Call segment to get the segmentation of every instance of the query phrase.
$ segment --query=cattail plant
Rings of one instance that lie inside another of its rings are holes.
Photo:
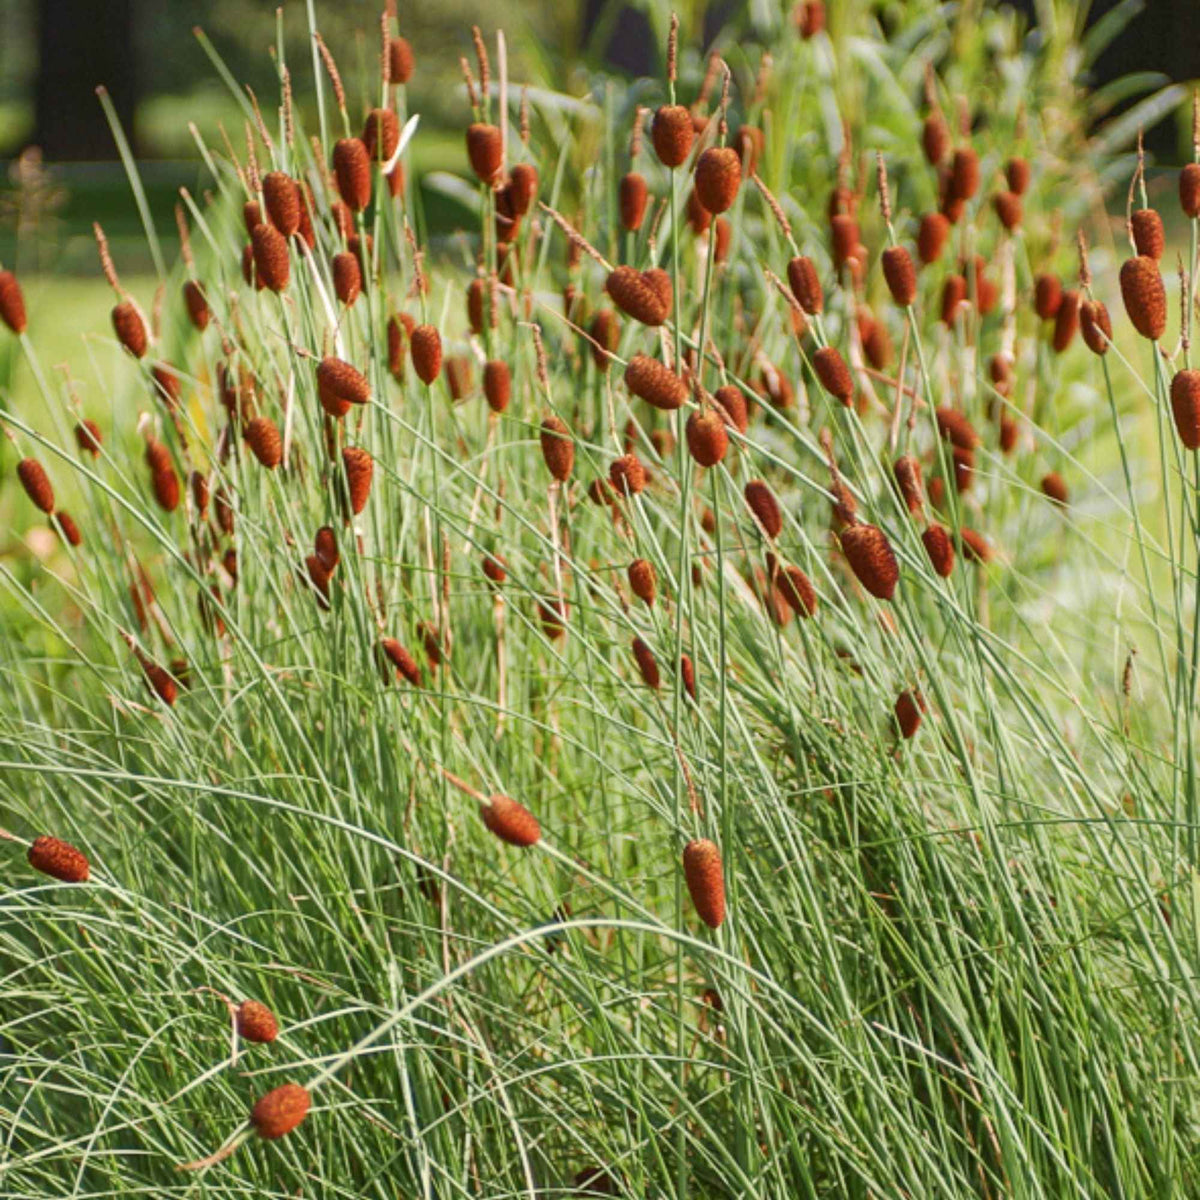
[[[625,382],[631,393],[661,410],[673,410],[681,407],[687,398],[688,390],[683,380],[660,361],[641,354],[636,354],[630,359],[625,371]]]
[[[931,522],[921,534],[922,542],[928,558],[936,573],[943,578],[949,577],[953,570],[956,557],[953,539],[945,526]]]
[[[1131,234],[1138,255],[1150,258],[1157,262],[1162,258],[1165,248],[1165,232],[1161,218],[1155,210],[1146,208],[1132,211],[1129,221]]]
[[[360,514],[364,509],[369,498],[373,475],[374,465],[372,457],[367,450],[360,446],[350,446],[342,450],[343,467],[345,474],[351,510],[354,515]]]
[[[894,718],[901,737],[907,740],[913,738],[919,729],[926,707],[924,697],[919,689],[910,689],[900,693],[894,705]]]
[[[68,544],[74,547],[80,546],[83,540],[81,531],[76,523],[69,513],[59,509],[51,515],[51,527],[57,530]]]
[[[483,378],[483,390],[489,409],[498,414],[507,410],[511,395],[511,376],[507,362],[494,359],[485,364]]]
[[[90,867],[87,857],[70,843],[49,835],[43,835],[36,838],[30,846],[27,855],[29,864],[37,871],[65,883],[84,883],[89,879]]]
[[[502,841],[513,846],[522,847],[534,846],[540,839],[541,831],[538,820],[524,805],[512,798],[501,795],[494,795],[480,803],[480,813],[486,827]]]
[[[854,392],[853,380],[848,367],[838,350],[831,346],[825,346],[816,351],[813,357],[813,368],[820,382],[828,393],[847,407],[852,403]]]
[[[655,327],[663,325],[670,316],[673,299],[673,288],[670,277],[663,269],[655,268],[640,272],[630,266],[619,266],[608,275],[605,286],[607,292],[620,309],[629,316],[648,326]]]
[[[389,66],[389,78],[392,85],[403,85],[408,83],[412,76],[415,65],[415,57],[411,46],[407,39],[401,36],[391,37],[388,44]]]
[[[395,670],[397,676],[407,680],[413,687],[420,687],[422,680],[421,668],[412,654],[397,639],[385,637],[380,644],[383,654]]]
[[[647,686],[654,690],[658,690],[661,683],[660,671],[655,656],[647,643],[641,637],[635,637],[632,644],[632,652],[640,674]]]
[[[55,507],[54,491],[44,467],[35,458],[24,458],[17,464],[17,475],[30,501],[43,512],[49,514],[53,512]]]
[[[903,246],[890,246],[884,250],[881,259],[883,272],[889,289],[896,304],[904,308],[913,303],[916,295],[916,271],[909,252]]]
[[[236,1009],[236,1023],[238,1034],[243,1040],[254,1043],[265,1044],[275,1041],[278,1035],[278,1022],[273,1012],[263,1003],[253,1000],[244,1000]]]
[[[703,468],[713,467],[724,459],[728,446],[728,437],[725,424],[718,412],[711,408],[698,408],[690,414],[685,427],[685,436],[689,452],[696,463]]]
[[[1166,328],[1167,306],[1165,289],[1156,261],[1151,257],[1139,255],[1129,259],[1122,265],[1119,278],[1122,297],[1127,313],[1137,332],[1147,339],[1155,341],[1161,338]]]
[[[316,373],[319,397],[323,408],[332,417],[342,417],[349,411],[352,405],[365,405],[370,399],[370,388],[365,376],[350,364],[335,358],[327,357],[318,365]]]
[[[565,482],[570,475],[573,468],[575,451],[574,444],[567,426],[558,416],[550,414],[541,422],[540,441],[544,461],[548,470],[553,478],[560,483]]]
[[[627,568],[628,579],[632,591],[637,596],[648,606],[653,606],[656,595],[656,573],[652,564],[644,558],[639,558],[632,561]]]
[[[810,315],[817,315],[823,311],[823,289],[814,263],[807,256],[797,256],[790,260],[787,267],[788,283],[795,298],[804,312]]]
[[[310,1109],[311,1097],[307,1089],[297,1083],[285,1083],[260,1097],[252,1108],[249,1120],[256,1133],[265,1140],[275,1140],[294,1130],[306,1117]]]
[[[243,432],[244,439],[258,461],[269,469],[274,469],[281,463],[283,455],[282,437],[275,423],[269,417],[259,416],[249,422]]]
[[[3,269],[0,273],[0,318],[11,331],[18,335],[23,334],[27,327],[26,309],[22,290],[13,272]]]
[[[694,186],[696,195],[705,210],[714,215],[726,212],[734,204],[741,181],[741,160],[737,151],[731,147],[709,147],[698,158],[694,173]]]
[[[1095,299],[1087,299],[1081,303],[1079,310],[1079,323],[1084,342],[1095,355],[1105,355],[1112,341],[1113,332],[1110,318],[1107,308],[1103,302]]]
[[[686,161],[693,145],[695,131],[691,114],[685,106],[677,105],[663,105],[655,112],[651,127],[651,139],[659,160],[669,168],[679,167]]]
[[[339,302],[348,307],[352,307],[362,292],[362,273],[357,256],[349,251],[343,251],[334,256],[331,266],[335,293]]]
[[[949,236],[950,225],[945,216],[938,211],[924,215],[921,219],[917,237],[918,256],[923,265],[929,265],[939,260]]]
[[[609,479],[618,496],[630,496],[638,494],[645,488],[647,480],[645,468],[635,453],[628,453],[612,461],[609,470]]]
[[[414,368],[419,379],[428,386],[433,384],[441,373],[442,359],[442,346],[440,334],[434,325],[423,324],[415,327],[410,334],[410,352]]]
[[[333,168],[338,191],[342,201],[352,212],[361,212],[369,205],[371,197],[371,157],[362,139],[349,137],[338,140],[333,149]]]
[[[694,907],[701,920],[712,929],[719,928],[724,922],[726,913],[725,892],[721,854],[715,843],[707,839],[695,839],[687,844],[683,853],[683,867],[686,884]]]
[[[885,601],[892,599],[899,577],[899,568],[890,544],[882,530],[870,524],[857,523],[843,530],[840,535],[841,547],[853,572],[861,584],[872,596]]]
[[[1173,376],[1170,387],[1170,395],[1173,418],[1180,441],[1190,451],[1200,450],[1200,369],[1185,369],[1179,371]]]
[[[748,482],[744,489],[745,502],[767,538],[773,540],[781,534],[783,522],[781,509],[773,492],[764,481],[755,479]]]

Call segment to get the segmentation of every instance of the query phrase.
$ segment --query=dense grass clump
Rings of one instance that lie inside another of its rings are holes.
[[[439,47],[410,46],[385,13],[379,55],[348,86],[314,24],[312,63],[277,57],[279,97],[243,95],[245,130],[197,134],[204,180],[179,204],[180,255],[154,295],[129,295],[98,227],[101,266],[115,294],[111,331],[86,331],[88,370],[45,371],[36,345],[53,316],[0,271],[0,337],[26,359],[37,393],[2,389],[9,551],[1,561],[0,691],[0,1191],[4,1196],[637,1197],[1185,1197],[1200,1189],[1197,679],[1200,674],[1200,387],[1189,361],[1200,207],[1192,168],[1159,199],[1125,146],[1181,96],[1168,88],[1088,135],[1099,101],[1069,71],[1119,30],[1116,16],[1080,46],[1066,10],[1035,38],[999,5],[889,5],[886,27],[863,5],[805,2],[792,15],[753,13],[707,48],[665,14],[662,79],[593,81],[575,97],[509,79],[503,35],[465,34],[462,173],[412,180],[405,83]],[[422,200],[434,189],[464,206],[461,235],[427,239]],[[1109,184],[1131,180],[1127,222],[1103,214]]]

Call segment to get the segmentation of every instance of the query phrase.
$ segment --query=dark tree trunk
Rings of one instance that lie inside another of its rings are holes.
[[[88,160],[115,158],[115,144],[94,89],[102,83],[108,90],[129,138],[133,138],[132,121],[137,95],[137,78],[133,36],[133,0],[38,0],[38,72],[35,91],[35,140],[49,160]]]

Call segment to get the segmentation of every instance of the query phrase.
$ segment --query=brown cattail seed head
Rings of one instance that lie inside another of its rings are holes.
[[[256,226],[263,221],[261,206],[255,200],[249,200],[244,203],[242,208],[243,222],[247,235],[251,234]]]
[[[955,446],[969,451],[979,444],[979,435],[970,421],[961,411],[947,407],[939,407],[935,413],[937,425],[940,434]]]
[[[688,194],[686,205],[687,219],[692,232],[699,237],[709,229],[712,219],[712,214],[705,208],[694,188]]]
[[[324,410],[334,417],[344,416],[352,404],[366,404],[370,398],[370,389],[366,378],[350,364],[332,357],[327,357],[319,365],[316,371],[319,397]]]
[[[1107,308],[1100,300],[1085,300],[1080,307],[1079,318],[1083,338],[1089,349],[1097,355],[1105,354],[1112,339],[1112,327]]]
[[[939,524],[930,524],[922,533],[922,541],[931,564],[938,575],[944,578],[949,576],[953,570],[955,555],[953,540],[947,530]]]
[[[1051,500],[1062,506],[1067,506],[1069,498],[1068,490],[1062,476],[1057,472],[1051,471],[1045,475],[1041,481],[1041,491]]]
[[[741,181],[741,162],[737,151],[731,147],[709,147],[700,156],[695,167],[694,184],[696,194],[700,202],[709,213],[716,214],[726,212],[734,204]]]
[[[1157,261],[1161,260],[1165,247],[1165,235],[1161,217],[1154,209],[1140,209],[1131,213],[1130,226],[1137,253]]]
[[[780,564],[773,553],[768,553],[767,562],[769,578],[788,607],[802,618],[814,616],[819,606],[818,598],[814,587],[807,575],[797,566]]]
[[[394,667],[398,674],[408,681],[412,686],[420,686],[422,679],[420,666],[410,652],[398,641],[392,638],[383,638],[380,644],[383,652]]]
[[[386,162],[390,160],[398,147],[400,135],[400,125],[398,116],[393,110],[385,108],[375,108],[368,114],[361,139],[369,157],[373,161],[379,160]]]
[[[307,1089],[297,1083],[286,1083],[262,1096],[253,1106],[250,1116],[250,1122],[259,1136],[267,1140],[273,1140],[283,1136],[297,1127],[305,1119],[311,1104],[311,1098]]]
[[[1180,440],[1188,450],[1200,450],[1200,370],[1187,369],[1176,372],[1171,383],[1171,403],[1174,420]]]
[[[787,273],[789,285],[795,298],[805,312],[810,315],[819,314],[823,308],[823,291],[815,265],[808,256],[797,256],[788,262]]]
[[[690,414],[685,427],[685,433],[688,449],[693,459],[701,467],[710,468],[723,460],[728,448],[728,437],[724,421],[715,409],[698,409]]]
[[[1030,165],[1024,158],[1014,157],[1008,160],[1005,170],[1006,181],[1010,191],[1019,197],[1024,195],[1028,188],[1030,180]]]
[[[950,187],[953,198],[962,201],[970,200],[978,190],[980,177],[978,155],[970,146],[960,148],[954,155],[951,167]]]
[[[514,213],[519,216],[526,214],[530,209],[535,201],[539,185],[539,177],[536,167],[529,163],[519,163],[512,168],[508,188],[508,196]]]
[[[209,486],[206,478],[199,470],[193,470],[190,477],[190,483],[193,502],[201,519],[206,515],[209,503]]]
[[[286,289],[290,278],[290,265],[286,237],[272,225],[261,223],[252,232],[252,249],[257,277],[264,286],[277,293]]]
[[[361,293],[362,287],[362,274],[357,255],[344,250],[333,257],[332,271],[335,293],[339,301],[348,307],[353,306]]]
[[[823,387],[835,398],[848,407],[853,399],[853,381],[850,371],[841,354],[835,347],[826,346],[816,351],[813,357],[813,366],[816,374]]]
[[[51,483],[42,465],[35,459],[27,458],[20,461],[17,466],[17,474],[28,497],[35,506],[48,515],[54,511],[55,499]]]
[[[925,118],[922,128],[922,149],[929,164],[936,167],[946,158],[950,148],[950,133],[946,120],[940,111],[934,111]]]
[[[859,581],[870,594],[881,600],[891,600],[899,577],[899,568],[887,537],[878,527],[867,524],[858,524],[846,528],[840,535],[842,548],[852,570]]]
[[[610,464],[609,473],[610,482],[619,496],[639,494],[644,488],[646,483],[646,471],[636,454],[630,453],[616,459]]]
[[[354,212],[363,211],[371,201],[371,157],[361,138],[342,138],[335,144],[333,152],[333,165],[338,191],[344,204]]]
[[[270,418],[261,416],[255,418],[248,423],[243,433],[243,437],[260,463],[269,469],[273,469],[281,463],[283,454],[282,439],[278,428]]]
[[[1038,316],[1043,320],[1053,320],[1056,316],[1062,299],[1063,291],[1060,281],[1056,276],[1046,273],[1037,276],[1035,283],[1034,306]]]
[[[795,15],[798,31],[803,40],[810,40],[824,29],[826,18],[825,0],[801,0]]]
[[[127,300],[115,305],[111,314],[114,331],[118,339],[128,352],[138,358],[144,357],[148,347],[148,333],[144,322],[140,313],[132,301]]]
[[[624,374],[625,382],[631,393],[661,410],[669,411],[680,408],[687,398],[688,390],[683,380],[660,361],[638,353],[630,359]]]
[[[78,422],[74,429],[75,440],[80,451],[90,453],[94,457],[98,456],[103,438],[99,427],[93,420],[85,418]]]
[[[926,706],[921,691],[913,689],[902,692],[895,702],[894,713],[896,724],[903,738],[910,739],[915,735],[921,723]]]
[[[901,308],[912,304],[916,294],[916,274],[914,265],[907,249],[901,246],[890,246],[882,253],[882,266],[885,279],[894,300]]]
[[[173,512],[178,506],[181,495],[181,489],[179,479],[173,467],[169,465],[164,468],[152,470],[151,481],[157,503],[167,512]]]
[[[976,531],[963,526],[959,531],[961,538],[964,556],[967,560],[978,563],[987,563],[991,558],[992,552],[990,546],[984,537]]]
[[[493,795],[488,803],[481,804],[480,810],[485,826],[501,840],[513,846],[526,847],[534,845],[540,840],[541,832],[537,819],[524,805],[507,796]]]
[[[651,131],[653,145],[660,160],[665,166],[672,168],[680,166],[687,158],[692,146],[695,134],[691,113],[683,105],[666,105],[659,108],[654,116]]]
[[[392,84],[406,84],[412,76],[415,64],[413,51],[410,44],[405,38],[397,36],[390,39],[388,46],[390,80]]]
[[[941,318],[944,324],[953,327],[967,303],[968,293],[967,282],[963,275],[955,274],[947,277],[943,286],[941,305]]]
[[[745,502],[769,539],[776,539],[782,530],[782,515],[778,502],[769,486],[763,480],[752,480],[745,485],[744,492]]]
[[[544,419],[541,425],[540,436],[541,449],[546,466],[553,478],[559,482],[565,482],[570,475],[573,467],[575,451],[573,441],[566,425],[557,415],[551,414]]]
[[[1023,214],[1022,202],[1019,195],[1011,191],[1003,191],[996,194],[993,198],[993,207],[1001,223],[1007,231],[1012,232],[1020,226]]]
[[[274,170],[262,179],[262,188],[268,220],[287,239],[299,231],[301,219],[301,194],[297,184],[288,174]]]
[[[835,266],[839,269],[857,255],[858,248],[861,243],[859,224],[852,215],[844,213],[834,214],[830,222],[832,255]]]
[[[1000,419],[1000,436],[999,441],[1002,451],[1006,454],[1011,454],[1016,447],[1019,433],[1019,428],[1015,420],[1006,414],[1003,414]]]
[[[631,591],[648,605],[653,605],[656,594],[656,573],[652,564],[644,558],[638,558],[631,562],[627,570]]]
[[[238,1007],[236,1017],[238,1034],[245,1041],[262,1044],[273,1042],[278,1034],[278,1023],[272,1011],[263,1003],[253,1000],[245,1000]]]
[[[1152,258],[1140,255],[1126,260],[1120,271],[1120,285],[1125,308],[1136,330],[1143,336],[1151,340],[1159,340],[1165,331],[1167,312],[1165,288],[1156,261]]]
[[[1185,165],[1181,172],[1179,182],[1179,193],[1181,206],[1185,215],[1190,218],[1194,219],[1200,216],[1200,163],[1193,162]]]
[[[21,335],[27,327],[27,318],[23,294],[15,275],[9,270],[0,271],[0,319],[16,334]]]
[[[643,639],[638,637],[633,640],[632,651],[634,658],[644,682],[651,688],[656,690],[660,687],[661,677],[657,662],[651,649]]]
[[[183,291],[184,300],[189,319],[195,328],[202,332],[206,329],[211,319],[211,312],[203,290],[195,280],[189,280],[184,284]]]
[[[606,351],[614,354],[620,341],[620,323],[615,313],[610,309],[605,308],[598,311],[593,319],[590,329],[590,334],[594,344],[591,348],[593,360],[600,371],[607,372],[611,361]]]
[[[749,416],[746,399],[740,388],[730,383],[717,389],[713,398],[725,423],[743,434],[748,430]]]
[[[28,851],[27,858],[32,868],[62,882],[71,883],[82,883],[88,880],[90,872],[89,864],[85,855],[71,844],[49,835],[42,835],[35,839]]]
[[[940,212],[924,214],[921,220],[918,235],[918,256],[923,264],[928,265],[937,261],[940,257],[949,235],[950,224],[946,217]]]
[[[648,188],[645,178],[640,172],[630,171],[623,176],[619,185],[619,208],[622,227],[628,231],[636,231],[640,229],[644,218],[648,197]]]
[[[423,324],[414,328],[410,336],[410,347],[412,360],[418,377],[427,385],[431,385],[440,374],[442,362],[442,345],[439,332],[433,325]]]
[[[722,870],[721,854],[716,844],[707,839],[697,839],[688,843],[683,852],[683,866],[685,879],[692,902],[700,919],[711,928],[718,928],[725,919],[725,889]]]
[[[347,481],[352,512],[356,515],[362,512],[369,497],[373,474],[373,460],[370,455],[364,448],[351,446],[343,449],[342,459]]]
[[[483,388],[486,401],[493,412],[502,413],[507,409],[511,394],[511,377],[508,364],[501,360],[490,360],[485,364],[483,378]]]
[[[500,129],[496,126],[477,122],[469,126],[466,133],[466,143],[469,162],[477,177],[484,183],[491,184],[497,179],[502,167],[502,139]]]
[[[57,531],[73,548],[82,545],[82,535],[77,524],[69,514],[62,510],[58,510],[51,516],[51,527]]]
[[[663,269],[655,268],[642,272],[628,266],[619,266],[610,273],[606,281],[606,290],[615,303],[628,315],[648,326],[661,326],[669,317],[673,300],[673,290],[670,277]]]
[[[330,572],[336,569],[340,559],[335,532],[331,526],[324,526],[319,528],[314,538],[314,548],[316,555],[326,569]]]
[[[488,580],[497,585],[504,583],[507,578],[507,564],[504,558],[495,554],[485,554],[482,563],[482,569]]]
[[[896,460],[893,469],[893,474],[902,497],[909,511],[915,513],[922,509],[924,498],[921,465],[913,455],[905,455]]]

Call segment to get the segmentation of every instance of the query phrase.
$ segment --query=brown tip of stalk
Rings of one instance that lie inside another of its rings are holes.
[[[632,561],[627,568],[627,573],[630,586],[633,593],[647,605],[653,606],[656,596],[656,573],[652,564],[644,558],[639,558]]]
[[[249,422],[243,432],[243,437],[258,461],[266,468],[273,469],[279,466],[283,455],[282,438],[276,424],[269,417],[259,416]]]
[[[362,272],[357,257],[348,251],[343,251],[334,256],[331,266],[335,294],[339,302],[348,307],[352,307],[360,295],[362,288]]]
[[[636,354],[628,362],[624,376],[625,382],[631,393],[661,410],[669,411],[680,408],[689,396],[687,386],[681,378],[658,360],[642,354]]]
[[[30,865],[39,872],[66,883],[82,883],[88,880],[90,873],[89,862],[85,855],[71,844],[52,836],[43,835],[36,838],[29,848],[27,858]]]
[[[1002,191],[995,194],[992,201],[994,210],[1001,223],[1008,232],[1014,232],[1021,224],[1023,216],[1023,208],[1020,196],[1012,191]]]
[[[414,328],[410,335],[410,352],[415,371],[423,383],[430,386],[437,379],[441,371],[442,361],[442,345],[439,332],[432,324],[422,324]]]
[[[688,449],[694,461],[703,468],[710,468],[723,460],[728,448],[728,436],[723,419],[714,408],[700,408],[691,413],[686,424],[685,433]]]
[[[52,486],[43,466],[36,459],[27,458],[20,461],[17,466],[18,477],[30,501],[43,512],[49,514],[53,512],[55,505],[55,499]]]
[[[487,802],[480,804],[480,813],[486,827],[502,841],[510,845],[521,847],[533,846],[540,840],[541,832],[539,823],[534,815],[521,803],[509,797],[494,794]]]
[[[953,540],[947,529],[939,524],[930,524],[922,533],[922,541],[931,564],[938,575],[946,579],[952,572],[955,560],[955,553]]]
[[[17,335],[24,333],[27,327],[27,315],[22,290],[13,272],[6,270],[0,272],[0,319]]]
[[[363,447],[351,446],[343,449],[342,454],[343,467],[345,472],[352,514],[357,515],[363,511],[369,498],[373,475],[374,464],[371,456]]]
[[[667,75],[668,81],[673,83],[677,78],[678,37],[679,27],[679,18],[677,13],[672,11],[670,19],[667,54]]]
[[[669,168],[681,166],[686,160],[691,150],[695,135],[692,117],[688,109],[681,105],[663,105],[655,112],[651,128],[651,139],[660,161]]]
[[[751,480],[745,485],[744,492],[745,502],[765,534],[771,540],[777,539],[782,530],[783,521],[781,509],[773,492],[763,480]]]
[[[1165,235],[1161,217],[1154,209],[1138,209],[1130,214],[1129,224],[1137,254],[1148,257],[1157,262],[1161,259],[1165,249]]]
[[[1193,220],[1200,216],[1200,163],[1193,162],[1185,165],[1180,174],[1179,183],[1179,196],[1184,215]]]
[[[507,363],[502,360],[490,360],[485,364],[483,378],[483,391],[490,409],[496,413],[503,413],[509,405],[511,394],[511,374]]]
[[[1157,340],[1162,337],[1166,327],[1167,307],[1165,289],[1157,263],[1152,257],[1138,255],[1127,260],[1120,269],[1120,285],[1124,304],[1132,324],[1142,336],[1152,340]]]
[[[698,200],[709,213],[720,214],[732,207],[741,183],[741,163],[739,153],[731,147],[709,147],[700,156],[694,172],[694,187]]]
[[[331,82],[337,105],[340,111],[345,112],[346,106],[345,91],[340,74],[332,55],[323,39],[319,33],[314,33],[313,36]]]
[[[307,1117],[311,1104],[311,1097],[307,1089],[297,1083],[286,1083],[265,1094],[253,1106],[249,1119],[258,1136],[266,1140],[273,1140],[281,1137],[295,1129]]]
[[[949,236],[950,223],[944,214],[937,212],[924,214],[921,220],[918,233],[918,255],[922,264],[927,265],[934,263],[939,259]]]
[[[721,855],[717,845],[708,839],[695,839],[686,846],[683,853],[683,867],[686,884],[694,907],[701,920],[711,928],[716,929],[723,923],[726,915],[725,894]]]
[[[612,461],[609,470],[609,479],[618,496],[630,496],[638,494],[644,490],[647,480],[645,468],[635,453],[628,453]]]
[[[658,690],[661,683],[661,676],[656,658],[648,644],[641,637],[634,637],[631,648],[634,658],[643,682],[653,690]]]
[[[257,277],[261,284],[274,292],[279,293],[286,289],[290,280],[290,262],[286,238],[277,228],[261,221],[253,230],[251,243]]]
[[[1171,382],[1171,404],[1174,421],[1180,441],[1189,450],[1200,450],[1200,370],[1186,369],[1176,373]]]
[[[901,735],[906,740],[914,737],[920,726],[926,707],[926,701],[918,688],[902,692],[896,700],[893,711],[896,724]]]
[[[879,527],[867,524],[856,524],[844,529],[840,536],[842,549],[853,572],[863,586],[872,596],[885,601],[892,599],[899,577],[899,568],[887,537]]]
[[[619,266],[608,275],[605,286],[610,297],[626,314],[651,327],[658,327],[665,323],[670,314],[673,301],[673,289],[670,277],[663,269],[655,268],[641,272],[629,266]]]
[[[420,687],[422,679],[421,669],[415,658],[400,642],[393,638],[383,638],[380,644],[383,653],[395,669],[398,676],[402,677],[415,687]]]
[[[542,421],[539,435],[541,448],[545,464],[552,477],[560,483],[565,482],[570,475],[573,468],[575,451],[574,444],[567,426],[557,415],[551,414]]]
[[[389,41],[389,75],[391,84],[405,84],[411,79],[415,66],[415,58],[411,45],[404,37],[396,36]]]
[[[838,350],[832,346],[825,346],[816,351],[812,360],[815,373],[825,390],[847,407],[852,403],[854,390],[853,381],[849,368]]]
[[[915,513],[921,511],[924,501],[924,491],[920,461],[911,455],[905,455],[896,460],[893,469],[893,474],[900,493],[909,511]]]
[[[381,160],[385,162],[390,160],[398,147],[400,135],[400,125],[398,116],[393,110],[386,108],[373,108],[367,116],[361,140],[371,161]]]
[[[503,150],[501,130],[494,125],[477,122],[469,126],[466,132],[466,143],[468,158],[473,171],[482,182],[492,185],[501,173],[503,162],[502,156]]]
[[[128,299],[114,306],[111,315],[114,332],[118,340],[127,351],[136,358],[143,358],[147,352],[149,341],[148,332],[144,321],[135,304]]]
[[[270,1008],[257,1000],[245,1000],[236,1009],[236,1022],[238,1034],[243,1040],[264,1045],[272,1042],[278,1037],[278,1022]]]
[[[823,289],[814,263],[808,256],[797,256],[790,260],[787,269],[788,282],[793,294],[803,310],[809,315],[821,314],[823,307]]]
[[[1086,345],[1095,355],[1104,355],[1112,341],[1112,328],[1111,321],[1107,308],[1102,301],[1094,300],[1086,300],[1080,305],[1079,316],[1080,328]]]
[[[326,357],[316,368],[319,399],[325,411],[334,417],[343,417],[353,404],[366,404],[370,398],[370,388],[366,377],[350,364],[334,357]]]
[[[371,200],[371,157],[364,142],[358,138],[351,137],[338,140],[333,149],[333,167],[339,195],[350,210],[358,212],[366,208]]]
[[[619,206],[620,218],[623,229],[634,232],[640,229],[644,219],[648,198],[648,186],[643,174],[631,170],[623,176],[619,184]]]

